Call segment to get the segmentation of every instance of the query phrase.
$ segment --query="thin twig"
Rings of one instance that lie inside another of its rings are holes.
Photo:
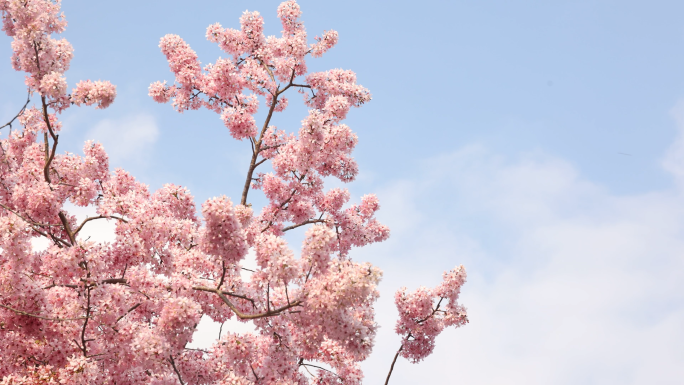
[[[141,305],[141,303],[137,303],[137,304],[133,306],[129,309],[126,312],[126,313],[117,318],[118,319],[114,322],[117,323],[127,315],[131,312],[137,308]]]
[[[47,238],[52,238],[55,243],[59,245],[60,241],[64,246],[70,246],[67,242],[57,237],[50,233],[50,234],[44,232],[37,229],[36,227],[45,227],[60,226],[58,225],[53,225],[37,223],[24,217],[18,213],[1,203],[0,202],[0,207],[4,208],[17,216],[29,224],[32,228],[32,230],[43,236]]]
[[[82,229],[85,224],[90,221],[98,219],[116,219],[125,223],[128,223],[128,221],[120,217],[114,216],[108,216],[110,217],[99,215],[101,216],[93,217],[87,217],[81,224],[74,232],[74,235],[78,234]]]
[[[250,367],[252,372],[255,377],[256,381],[254,382],[258,383],[260,379],[257,375],[251,363],[250,362]]]
[[[21,116],[30,102],[30,97],[31,93],[30,89],[29,89],[26,102],[19,112],[7,123],[2,126],[0,126],[0,130],[1,129],[8,126],[10,127],[10,131],[11,133],[12,124],[15,120]]]
[[[438,312],[442,301],[444,300],[444,297],[440,297],[440,299],[435,309],[433,309],[432,313],[423,319],[416,321],[416,323],[420,324],[424,322],[430,318],[437,312]]]
[[[395,355],[393,360],[388,374],[384,385],[388,385],[389,381],[390,378],[394,368],[396,362],[398,357],[404,346],[403,343],[402,344],[399,349]]]
[[[336,373],[332,371],[322,367],[316,365],[310,364],[301,363],[298,365],[303,366],[308,366],[316,368],[320,370],[323,370],[333,374],[339,378],[341,379],[343,378]]]
[[[318,223],[322,223],[326,222],[325,220],[317,219],[310,219],[295,225],[293,225],[283,228],[282,231],[284,232],[303,226],[309,224]]]

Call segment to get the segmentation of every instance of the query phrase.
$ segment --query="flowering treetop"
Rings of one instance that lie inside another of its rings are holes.
[[[151,85],[149,93],[157,102],[172,102],[177,111],[204,108],[217,112],[235,139],[249,141],[252,151],[239,204],[224,196],[207,200],[198,211],[188,189],[168,184],[153,192],[122,169],[111,171],[102,145],[87,141],[81,155],[57,152],[60,128],[59,113],[75,104],[105,108],[113,102],[116,90],[108,81],[80,81],[69,94],[64,74],[73,55],[69,42],[50,37],[67,27],[58,0],[0,0],[4,31],[13,38],[12,65],[25,74],[29,95],[26,105],[6,127],[18,121],[22,128],[0,141],[0,346],[0,384],[74,383],[131,384],[358,384],[363,376],[358,366],[371,352],[377,327],[373,308],[382,272],[371,264],[352,261],[349,250],[387,239],[390,231],[373,217],[380,205],[374,195],[363,196],[359,204],[349,205],[350,193],[345,189],[324,190],[324,177],[332,176],[349,183],[359,171],[351,155],[358,137],[342,122],[351,108],[370,101],[370,92],[356,83],[355,73],[343,70],[307,73],[306,56],[319,57],[336,44],[339,35],[329,30],[309,45],[297,3],[287,0],[277,8],[283,28],[282,37],[263,36],[263,19],[256,11],[242,15],[240,30],[209,26],[206,37],[231,56],[202,68],[194,51],[178,35],[163,36],[160,46],[176,79],[172,84],[158,82]],[[457,300],[466,272],[460,267],[446,274],[440,287],[408,293],[402,288],[395,297],[401,315],[396,329],[403,339],[398,354],[417,362],[432,352],[435,336],[446,326],[459,326],[468,321]],[[254,325],[254,333],[223,333],[209,350],[186,348],[202,315],[221,323],[234,317]],[[286,91],[300,91],[310,111],[296,134],[272,125],[274,114],[287,108]],[[94,220],[116,221],[115,241],[97,244],[79,235]],[[299,258],[289,247],[283,234],[300,227],[307,227]],[[66,203],[94,207],[98,215],[79,221],[64,208]],[[263,191],[269,203],[257,213],[248,201],[249,187]],[[241,263],[252,249],[258,267],[245,275]],[[32,238],[47,238],[51,245],[43,251],[32,248]],[[255,115],[261,102],[268,110],[265,122],[257,126]],[[260,173],[256,168],[270,160],[274,172]],[[36,97],[38,107],[27,107]]]

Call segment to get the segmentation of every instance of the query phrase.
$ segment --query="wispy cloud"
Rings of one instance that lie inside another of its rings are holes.
[[[468,308],[472,323],[439,337],[435,354],[417,366],[401,360],[391,381],[394,385],[423,383],[466,384],[564,384],[593,383],[612,384],[679,383],[684,376],[684,247],[684,193],[675,188],[630,196],[617,195],[582,177],[580,171],[562,159],[544,153],[526,154],[514,159],[504,158],[476,145],[430,160],[420,168],[429,171],[421,179],[398,182],[380,194],[386,198],[382,210],[391,213],[384,218],[391,227],[395,217],[405,216],[389,243],[369,256],[383,267],[388,266],[378,312],[381,329],[375,354],[365,365],[369,383],[382,382],[400,340],[392,333],[395,318],[391,295],[400,286],[435,285],[441,272],[463,262],[469,273],[469,281],[464,288],[463,302]],[[684,178],[684,102],[674,109],[682,133],[665,157],[664,166],[677,178]],[[436,207],[432,203],[446,201],[452,204]]]
[[[110,119],[101,120],[95,127],[88,131],[86,137],[102,143],[110,157],[111,162],[115,166],[124,165],[147,160],[150,155],[150,152],[159,135],[159,132],[155,118],[151,115],[142,113],[137,115],[129,116],[114,120]]]

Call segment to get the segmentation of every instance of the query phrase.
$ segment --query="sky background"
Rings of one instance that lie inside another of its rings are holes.
[[[362,173],[349,187],[354,199],[375,192],[382,202],[379,218],[393,230],[389,241],[351,252],[354,259],[371,262],[385,271],[376,317],[381,326],[373,355],[364,365],[367,384],[382,383],[400,341],[393,331],[396,316],[392,294],[400,287],[435,286],[443,272],[463,263],[470,276],[461,296],[471,322],[461,329],[447,330],[438,338],[435,353],[416,366],[400,358],[390,384],[679,384],[684,376],[684,49],[684,1],[463,1],[377,2],[348,0],[339,2],[299,1],[310,38],[332,28],[340,33],[340,43],[322,58],[307,62],[311,71],[333,68],[353,69],[374,97],[370,103],[352,111],[346,123],[360,136],[355,155]],[[113,2],[64,0],[63,9],[70,25],[64,35],[76,49],[68,79],[71,87],[81,79],[108,80],[117,85],[118,99],[109,109],[73,108],[62,115],[61,151],[81,152],[85,139],[101,141],[110,154],[112,167],[123,167],[154,190],[168,182],[189,187],[200,203],[217,195],[239,196],[249,160],[249,144],[232,140],[217,114],[204,110],[177,114],[169,104],[158,105],[146,95],[150,82],[174,79],[158,46],[159,38],[171,32],[185,38],[205,65],[226,54],[204,38],[206,27],[216,22],[236,29],[243,10],[259,10],[266,20],[266,34],[281,34],[275,1],[120,1]],[[0,57],[5,57],[0,84],[0,122],[14,117],[26,98],[22,74],[10,70],[10,38],[1,36]],[[289,109],[275,118],[277,127],[296,131],[307,112],[297,94],[291,95]],[[197,344],[206,343],[214,325],[204,323]],[[95,235],[106,238],[107,227],[94,228]],[[291,245],[297,249],[301,234],[292,234]]]

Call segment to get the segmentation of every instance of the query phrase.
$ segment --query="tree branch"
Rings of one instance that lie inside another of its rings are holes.
[[[258,140],[254,144],[254,149],[247,175],[241,198],[241,204],[246,206],[247,202],[247,198],[253,175],[255,168],[258,166],[256,160],[260,152],[260,148],[262,143],[263,136],[267,129],[273,114],[277,101],[277,100],[279,94],[276,90],[276,94],[273,98],[268,114],[261,131]]]
[[[81,332],[81,339],[82,349],[84,357],[87,357],[87,347],[86,345],[88,341],[85,338],[85,334],[90,314],[90,302],[91,298],[90,293],[90,287],[86,287],[87,293],[87,300],[86,315],[84,323]]]
[[[316,368],[320,370],[323,370],[335,375],[336,376],[341,379],[343,378],[336,373],[332,371],[322,367],[316,365],[310,364],[301,363],[298,365],[303,366],[307,366]]]
[[[87,217],[81,224],[74,232],[74,236],[78,234],[82,229],[85,224],[90,221],[98,219],[116,219],[125,223],[128,223],[128,221],[120,217],[112,216],[109,217],[100,215],[101,216],[93,217]]]
[[[327,221],[320,219],[312,219],[300,223],[298,224],[289,226],[282,229],[283,233],[284,232],[303,226],[308,224],[319,223],[323,223]]]
[[[129,309],[126,312],[126,313],[117,318],[118,319],[114,322],[117,323],[127,315],[131,312],[137,308],[141,305],[141,303],[137,303],[137,304],[133,306]]]
[[[170,355],[170,362],[181,384],[181,385],[185,385],[185,383],[183,381],[180,373],[176,366],[174,361],[172,355]]]
[[[420,324],[424,322],[433,316],[439,310],[441,303],[444,299],[444,297],[440,297],[440,299],[435,309],[433,309],[432,313],[423,319],[416,321],[416,323]]]
[[[31,93],[29,88],[26,102],[19,112],[7,123],[2,126],[0,126],[0,130],[1,129],[8,126],[10,127],[10,131],[11,133],[12,123],[20,116],[21,116],[26,109],[27,106],[30,102],[30,97]]]
[[[278,315],[284,311],[293,307],[299,306],[302,302],[300,299],[293,302],[278,308],[270,309],[264,313],[252,314],[246,314],[241,312],[225,295],[237,296],[213,288],[200,286],[197,286],[192,288],[196,290],[216,293],[231,310],[241,319],[258,319]],[[238,297],[252,301],[254,301],[242,296]]]
[[[70,245],[65,241],[60,238],[58,238],[52,234],[48,234],[35,228],[37,227],[49,227],[58,226],[60,225],[43,224],[34,222],[34,221],[25,218],[13,210],[1,203],[0,202],[0,207],[5,209],[17,216],[26,222],[31,226],[32,230],[43,236],[47,238],[52,238],[54,242],[59,245],[59,241],[66,246]]]
[[[399,349],[396,353],[393,360],[388,374],[384,385],[388,385],[389,381],[390,378],[394,368],[396,362],[398,357],[404,346],[403,343],[402,344]]]
[[[68,236],[72,246],[76,244],[74,233],[72,233],[71,229],[65,214],[63,212],[59,212],[59,217],[63,225],[64,229]]]
[[[86,319],[88,317],[66,318],[54,318],[37,315],[26,312],[12,308],[8,306],[0,304],[0,308],[1,307],[14,312],[21,315],[28,316],[36,318],[45,320],[61,322],[64,321],[74,321]]]

